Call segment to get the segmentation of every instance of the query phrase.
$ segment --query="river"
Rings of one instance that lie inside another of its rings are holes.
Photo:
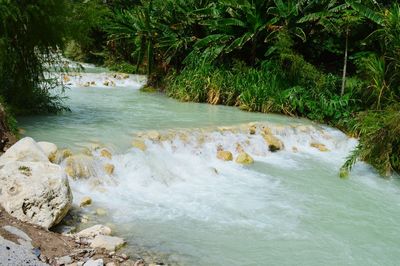
[[[98,151],[94,151],[94,157],[99,164],[109,162],[115,165],[114,176],[106,177],[98,170],[95,176],[86,180],[71,181],[75,204],[84,196],[93,197],[93,208],[102,207],[108,215],[92,219],[112,225],[116,235],[124,237],[128,242],[128,251],[139,247],[160,254],[171,264],[198,265],[397,265],[400,260],[400,227],[400,183],[398,178],[382,179],[366,164],[358,162],[348,180],[338,179],[338,170],[357,142],[337,130],[305,120],[275,115],[243,112],[233,107],[191,103],[181,103],[157,93],[143,93],[139,89],[145,81],[143,77],[130,75],[129,79],[114,79],[111,73],[102,73],[102,69],[90,67],[81,79],[73,78],[71,87],[66,93],[69,98],[66,102],[72,111],[59,115],[20,117],[19,121],[27,136],[31,136],[37,141],[49,141],[77,152],[95,145],[107,147],[114,154],[111,160],[100,157]],[[259,122],[270,127],[274,134],[285,143],[284,150],[271,153],[259,134],[249,135],[243,125],[251,122]],[[217,160],[216,155],[217,146],[234,152],[238,143],[254,158],[255,164],[248,166]],[[133,138],[155,130],[170,137],[160,141],[146,140],[147,150],[143,152],[130,146]],[[330,151],[324,153],[309,145],[313,142],[323,143]],[[93,179],[99,179],[102,189],[93,189]],[[116,87],[102,85],[106,79],[115,81]],[[85,87],[85,83],[95,81],[96,85]]]

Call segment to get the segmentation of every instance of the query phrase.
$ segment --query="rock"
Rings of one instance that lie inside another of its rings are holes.
[[[223,151],[217,151],[217,158],[224,161],[231,161],[233,160],[233,156],[231,152],[229,151],[225,151],[221,150]]]
[[[60,166],[46,162],[12,162],[5,165],[0,171],[0,186],[1,190],[0,197],[0,202],[4,209],[13,216],[23,221],[39,225],[45,228],[49,228],[60,222],[62,218],[66,215],[72,204],[72,195],[67,178]]]
[[[104,165],[104,169],[107,174],[111,176],[114,172],[115,168],[116,167],[112,164],[107,163],[107,164]]]
[[[17,228],[13,226],[7,225],[2,227],[4,228],[3,229],[16,236],[17,236],[23,240],[29,242],[33,241],[32,240],[26,233],[18,228]]]
[[[113,262],[109,262],[105,265],[108,266],[116,266],[118,265]]]
[[[142,151],[146,151],[147,147],[145,143],[143,142],[145,141],[139,140],[135,140],[132,142],[132,146],[135,148],[142,150]]]
[[[94,239],[90,245],[93,248],[103,248],[107,250],[108,251],[115,251],[122,247],[126,242],[121,238],[117,237],[110,236],[104,235],[97,235]]]
[[[111,83],[107,80],[106,79],[103,83],[104,86],[109,86],[110,84]]]
[[[255,126],[257,125],[253,125],[249,126],[249,134],[253,135],[256,134],[257,127]]]
[[[24,265],[35,266],[45,266],[49,264],[42,263],[37,257],[32,253],[30,249],[28,249],[24,246],[15,243],[4,238],[0,235],[0,265],[9,266],[20,266]]]
[[[292,150],[295,154],[296,153],[298,152],[298,148],[294,146],[293,145]]]
[[[95,81],[91,81],[90,84],[91,85],[96,85],[96,82]]]
[[[80,178],[87,178],[95,175],[95,164],[94,159],[90,156],[80,154],[82,155],[75,155],[71,156],[66,159],[65,168],[65,172],[71,177],[75,179]]]
[[[327,152],[330,150],[323,144],[314,142],[310,144],[310,146],[315,148],[321,151],[322,152]]]
[[[99,208],[97,209],[96,210],[95,214],[99,216],[103,216],[107,215],[107,211],[105,209]]]
[[[277,150],[281,150],[285,147],[284,146],[283,142],[276,137],[272,135],[272,134],[268,128],[265,128],[263,134],[262,134],[264,139],[268,145],[269,150],[272,152],[279,151]]]
[[[134,266],[145,266],[145,261],[142,259],[137,260],[134,264]]]
[[[54,162],[56,157],[57,151],[58,149],[56,145],[52,143],[48,142],[37,142],[37,144],[43,151],[47,157],[51,162]]]
[[[25,137],[17,142],[6,151],[0,158],[0,166],[8,163],[17,161],[22,162],[50,162],[46,155],[37,143],[33,139],[29,137]]]
[[[251,164],[254,162],[253,158],[248,154],[245,152],[240,153],[237,157],[236,160],[237,163],[246,165]]]
[[[70,77],[68,75],[64,75],[63,78],[64,83],[66,83],[70,82]]]
[[[93,238],[99,235],[111,235],[112,231],[109,227],[102,225],[99,224],[85,229],[75,234],[76,236],[89,238]]]
[[[244,152],[244,150],[241,144],[237,143],[236,144],[236,152],[240,153]]]
[[[103,266],[104,264],[103,259],[98,259],[96,260],[90,259],[85,263],[84,262],[83,266]]]
[[[102,151],[101,149],[100,156],[105,158],[112,159],[112,156],[111,151],[110,153],[107,149],[103,149]]]
[[[82,198],[80,202],[80,207],[84,207],[91,204],[92,203],[92,199],[90,197],[86,196]]]
[[[71,264],[73,261],[71,257],[69,256],[63,256],[63,257],[56,259],[56,264],[59,265],[64,265]]]
[[[82,215],[81,220],[80,218],[80,222],[84,224],[89,222],[89,216],[85,215]]]
[[[61,152],[62,158],[65,159],[72,156],[73,154],[71,150],[69,149],[63,149]]]
[[[150,131],[146,134],[148,138],[149,139],[155,141],[159,141],[161,137],[160,133],[156,131]]]

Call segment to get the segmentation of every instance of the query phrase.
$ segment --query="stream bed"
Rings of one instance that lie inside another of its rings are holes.
[[[138,247],[163,255],[168,264],[192,265],[398,265],[400,258],[400,183],[397,177],[386,179],[380,178],[372,168],[363,163],[358,163],[347,181],[338,178],[338,170],[357,142],[337,130],[305,120],[276,115],[242,112],[238,108],[191,103],[181,103],[157,93],[144,93],[139,90],[146,80],[142,77],[133,75],[125,79],[114,78],[113,74],[94,69],[71,79],[71,87],[66,93],[69,98],[66,103],[72,111],[59,115],[20,117],[19,121],[27,136],[33,137],[37,141],[49,141],[77,152],[95,145],[106,147],[113,153],[112,159],[102,158],[97,150],[93,152],[96,164],[111,163],[116,166],[112,176],[106,176],[99,170],[94,171],[93,177],[82,180],[70,180],[76,204],[84,195],[93,198],[93,209],[102,207],[108,214],[97,218],[96,222],[112,225],[115,233],[128,241],[127,252]],[[266,125],[285,145],[284,150],[271,153],[260,134],[249,134],[246,128],[254,122],[258,125]],[[255,164],[243,166],[232,161],[226,162],[216,158],[216,150],[221,147],[237,155],[238,144],[254,158]],[[131,142],[137,137],[155,131],[166,138],[155,141],[146,138],[146,152],[132,147]],[[322,143],[329,151],[323,152],[309,145],[314,142]],[[93,187],[94,178],[101,184],[101,190]],[[104,86],[105,80],[113,80],[115,86]]]

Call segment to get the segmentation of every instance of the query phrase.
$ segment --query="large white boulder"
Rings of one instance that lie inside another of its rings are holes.
[[[6,151],[0,158],[0,166],[7,164],[7,163],[16,161],[23,162],[49,162],[49,159],[41,148],[33,139],[29,137],[25,137],[17,142]]]
[[[72,204],[72,196],[67,177],[60,166],[50,163],[45,155],[41,153],[37,148],[37,144],[28,139],[18,146],[10,148],[11,153],[7,155],[6,159],[13,158],[19,159],[22,161],[11,161],[4,165],[0,166],[0,203],[9,214],[23,221],[39,225],[45,228],[49,228],[60,222],[62,218],[66,215]],[[28,153],[28,148],[32,148],[32,153]],[[0,161],[4,162],[5,160],[2,156]],[[23,160],[32,160],[30,163]]]

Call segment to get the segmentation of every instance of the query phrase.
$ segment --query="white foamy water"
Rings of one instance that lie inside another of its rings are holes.
[[[99,143],[113,152],[112,160],[100,157],[100,150],[93,151],[96,171],[89,180],[71,181],[76,203],[83,196],[92,196],[94,205],[86,211],[91,212],[99,207],[107,209],[108,216],[90,218],[105,223],[111,223],[116,234],[128,240],[128,251],[138,246],[159,253],[164,253],[170,263],[189,265],[395,265],[399,260],[400,230],[397,225],[400,218],[399,182],[397,178],[382,179],[367,165],[358,163],[348,180],[338,179],[338,169],[357,142],[339,131],[302,120],[273,115],[247,113],[228,107],[176,102],[158,94],[145,94],[137,90],[141,83],[131,77],[124,84],[120,83],[114,87],[80,87],[78,83],[69,91],[71,112],[60,116],[41,116],[22,118],[22,126],[28,135],[38,140],[54,141],[58,146],[71,147],[77,152],[90,143]],[[254,158],[255,164],[248,166],[218,160],[216,156],[217,148],[231,151],[236,159],[238,145]],[[274,135],[284,142],[285,149],[271,153],[260,133],[262,126],[268,126]],[[148,149],[144,152],[131,146],[130,141],[157,129],[162,139],[157,141],[142,136]],[[83,74],[85,82],[101,81],[113,74]],[[257,120],[258,133],[250,136],[246,124]],[[105,163],[115,164],[113,176],[107,176],[102,168]],[[323,144],[330,150],[324,153],[309,145],[313,143]]]

